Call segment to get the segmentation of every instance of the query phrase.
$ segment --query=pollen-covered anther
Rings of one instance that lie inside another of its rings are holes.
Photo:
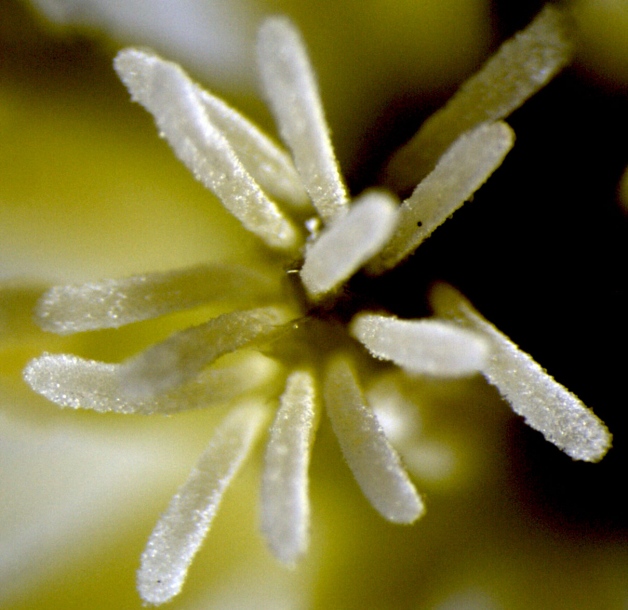
[[[450,322],[436,319],[402,320],[392,316],[365,313],[356,315],[350,324],[350,333],[367,348],[374,357],[391,361],[410,373],[438,376],[455,376],[468,375],[482,370],[488,360],[490,343],[477,332],[460,328]]]
[[[284,563],[292,565],[306,552],[309,540],[309,523],[310,509],[308,489],[309,485],[309,464],[321,409],[313,374],[306,370],[296,370],[288,378],[285,390],[280,400],[280,405],[270,430],[270,437],[266,450],[261,495],[261,528],[274,555]]]
[[[416,250],[440,225],[463,205],[486,181],[500,165],[514,144],[514,132],[505,122],[499,122],[482,124],[459,136],[439,160],[433,171],[417,185],[410,197],[403,201],[399,209],[398,225],[395,232],[382,250],[368,266],[369,273],[378,274],[393,268]]]
[[[141,559],[141,565],[137,575],[138,590],[143,600],[152,604],[161,604],[167,602],[180,592],[192,560],[207,534],[227,488],[250,453],[267,419],[266,409],[259,404],[243,402],[226,417],[215,432],[208,446],[186,482],[172,499],[166,511],[161,517],[150,537]]]
[[[283,17],[274,17],[265,21],[259,31],[257,52],[260,72],[265,93],[278,125],[283,140],[291,149],[295,163],[303,184],[320,216],[325,222],[329,222],[347,210],[349,202],[347,193],[333,149],[319,94],[315,75],[300,33],[289,20]]]
[[[432,305],[437,314],[449,318],[464,328],[480,334],[490,345],[490,357],[481,369],[488,382],[495,386],[517,414],[523,416],[527,424],[542,433],[545,438],[576,460],[596,462],[602,459],[611,446],[612,436],[604,423],[576,396],[552,377],[528,354],[519,349],[517,345],[488,321],[455,289],[445,284],[438,284],[431,293]]]
[[[173,334],[163,342],[154,345],[123,363],[118,370],[118,378],[121,392],[131,399],[138,400],[152,398],[194,379],[204,367],[214,362],[217,358],[256,341],[267,339],[279,332],[282,324],[288,321],[288,316],[280,308],[268,307],[224,314],[205,323]]]
[[[83,359],[71,354],[44,354],[28,363],[22,376],[32,389],[61,407],[79,409],[87,409],[102,413],[111,412],[123,414],[170,414],[223,404],[256,388],[263,388],[271,382],[278,366],[273,361],[253,351],[247,354],[239,354],[235,362],[227,366],[211,367],[203,371],[195,378],[171,390],[155,395],[140,397],[129,396],[120,386],[120,370],[123,365]]]
[[[250,302],[261,297],[266,298],[278,290],[277,284],[267,275],[249,268],[234,265],[210,264],[169,271],[142,274],[120,279],[109,279],[81,284],[54,286],[45,292],[38,301],[35,313],[36,320],[42,329],[62,335],[107,328],[116,328],[136,322],[195,307],[206,303],[228,301],[235,303]]]
[[[481,123],[496,121],[506,117],[542,88],[571,61],[574,51],[572,27],[568,12],[559,10],[554,4],[547,4],[527,27],[505,42],[477,73],[464,82],[446,105],[425,121],[418,132],[405,146],[395,153],[386,170],[386,183],[402,190],[413,188],[434,166],[443,154],[459,136]]]
[[[201,98],[198,87],[179,66],[147,51],[134,49],[120,51],[115,61],[115,68],[135,100],[147,108],[154,116],[158,127],[171,145],[177,155],[203,184],[220,198],[224,206],[250,231],[258,236],[272,249],[295,251],[301,241],[300,233],[292,222],[264,192],[242,162],[225,133],[212,123],[206,108],[206,101]]]
[[[310,297],[316,300],[335,289],[347,280],[381,249],[393,233],[397,225],[398,205],[394,197],[383,191],[368,191],[358,198],[347,213],[336,218],[320,235],[306,253],[305,261],[301,270],[301,279]]]
[[[348,358],[343,355],[339,355],[331,359],[327,367],[324,386],[325,406],[345,458],[364,494],[379,513],[387,519],[396,523],[412,523],[423,515],[425,510],[423,502],[410,479],[396,451],[391,445],[371,408],[365,401],[353,367]]]

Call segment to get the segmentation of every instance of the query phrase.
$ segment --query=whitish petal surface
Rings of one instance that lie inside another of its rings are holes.
[[[175,333],[166,340],[151,347],[123,363],[118,370],[118,376],[121,389],[130,399],[138,400],[151,398],[193,379],[203,368],[222,356],[254,341],[267,339],[279,331],[280,325],[288,320],[277,308],[269,307],[225,314],[211,320],[204,324]]]
[[[207,370],[190,382],[160,395],[144,399],[132,399],[121,391],[119,377],[120,365],[88,360],[66,354],[45,354],[30,361],[24,371],[25,381],[37,392],[61,407],[89,409],[99,412],[113,412],[125,414],[171,414],[176,412],[222,404],[266,382],[272,374],[268,359],[252,354],[235,366]]]
[[[69,566],[87,565],[95,559],[96,549],[110,548],[112,539],[132,531],[133,515],[143,515],[147,504],[162,487],[171,485],[181,478],[180,465],[187,458],[185,430],[173,431],[171,427],[110,426],[113,422],[86,423],[78,418],[43,417],[37,420],[3,407],[0,418],[0,487],[3,496],[0,505],[0,604],[2,608],[36,608],[47,594],[35,594],[39,601],[28,602],[24,599],[35,591],[50,587],[50,583],[66,582]],[[52,607],[68,608],[71,603],[51,602]],[[119,609],[122,605],[111,601],[106,607]],[[79,608],[94,607],[87,601],[78,604]],[[8,399],[3,387],[3,402]]]
[[[179,593],[192,560],[208,532],[226,489],[248,455],[266,420],[266,411],[258,405],[245,405],[231,412],[216,431],[209,445],[185,484],[173,498],[168,508],[159,521],[149,540],[141,559],[141,566],[137,574],[138,589],[143,600],[153,604],[160,604],[168,601]]]
[[[504,122],[483,124],[458,138],[441,158],[435,168],[416,188],[411,196],[403,202],[399,210],[399,219],[396,231],[379,256],[369,266],[369,270],[374,273],[380,273],[395,266],[414,251],[439,226],[470,198],[482,185],[501,163],[514,144],[514,133]]]
[[[311,247],[307,250],[304,263],[300,273],[303,284],[311,297],[316,299],[335,289],[348,279],[379,251],[390,238],[396,228],[399,208],[394,197],[382,191],[372,191],[364,194],[358,199],[347,213],[338,218],[325,229]]]
[[[439,285],[434,291],[432,297],[433,307],[438,314],[451,318],[485,336],[491,342],[491,354],[482,372],[490,383],[495,385],[504,398],[509,402],[516,413],[524,417],[527,424],[539,431],[550,441],[574,459],[594,462],[600,460],[611,446],[612,437],[603,422],[574,395],[557,382],[526,353],[522,351],[507,337],[481,316],[465,298],[449,286]]]
[[[134,322],[153,318],[172,312],[187,309],[212,301],[232,300],[237,302],[250,300],[271,293],[279,287],[269,276],[250,269],[233,265],[206,265],[166,272],[145,274],[119,279],[107,279],[102,281],[53,287],[42,296],[36,308],[36,319],[41,328],[62,335],[104,328],[116,328]]]
[[[290,156],[255,125],[220,99],[197,86],[197,93],[211,122],[219,129],[228,140],[240,161],[251,175],[261,186],[270,195],[300,208],[312,206]]]
[[[196,73],[204,73],[215,82],[219,81],[226,88],[240,88],[249,91],[251,77],[247,69],[251,32],[255,31],[256,18],[249,5],[241,0],[216,1],[198,0],[155,0],[146,4],[144,0],[130,0],[106,2],[99,0],[36,0],[32,2],[50,19],[66,29],[88,29],[94,33],[101,32],[114,41],[128,41],[160,49],[168,55],[176,56],[185,65],[193,66]]]
[[[299,240],[298,233],[292,224],[265,194],[237,157],[225,136],[209,120],[203,102],[199,99],[198,88],[176,64],[166,61],[151,53],[134,49],[128,49],[119,53],[115,61],[116,71],[131,93],[134,100],[140,103],[153,114],[160,132],[168,141],[177,155],[203,184],[217,195],[228,210],[241,221],[245,228],[259,236],[270,247],[287,250],[297,247]]]
[[[296,371],[290,375],[270,432],[270,438],[266,450],[261,497],[261,527],[271,549],[277,558],[288,564],[294,564],[307,549],[309,541],[310,509],[308,489],[308,471],[314,438],[320,414],[320,408],[316,394],[313,375],[307,371]]]
[[[304,43],[296,27],[285,17],[267,19],[260,29],[258,41],[259,66],[265,92],[279,128],[282,138],[292,151],[296,167],[311,199],[324,221],[329,221],[348,206],[348,197],[332,147],[327,124],[324,115],[315,76],[308,57]]]
[[[412,523],[424,513],[424,505],[401,463],[398,455],[388,441],[376,417],[364,400],[354,373],[348,362],[343,357],[337,357],[330,363],[326,375],[324,387],[324,398],[327,411],[344,456],[364,494],[375,508],[388,520],[398,523]]]
[[[553,6],[546,6],[529,26],[503,44],[497,52],[478,72],[465,82],[447,104],[428,119],[410,142],[395,155],[388,168],[388,180],[400,189],[413,188],[421,178],[429,172],[442,154],[460,135],[480,123],[497,120],[506,117],[544,86],[572,59],[573,49],[569,24],[566,15]]]
[[[483,336],[478,333],[458,327],[454,324],[434,319],[402,320],[395,317],[376,314],[358,314],[351,322],[350,333],[367,348],[374,357],[391,361],[400,366],[410,373],[440,376],[455,376],[468,375],[483,369],[488,357],[490,344]]]

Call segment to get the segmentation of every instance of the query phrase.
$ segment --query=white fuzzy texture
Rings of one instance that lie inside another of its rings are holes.
[[[595,462],[600,460],[611,446],[612,437],[604,423],[572,393],[556,381],[529,355],[521,350],[506,336],[480,315],[464,297],[448,286],[441,285],[434,291],[432,300],[436,313],[450,318],[484,336],[491,344],[490,356],[482,371],[489,382],[495,386],[517,414],[523,416],[527,424],[539,431],[550,441],[574,459]]]
[[[497,121],[507,116],[543,87],[566,65],[570,62],[573,55],[573,44],[568,17],[553,5],[547,5],[526,28],[504,43],[482,68],[465,82],[445,106],[430,117],[421,127],[418,133],[393,158],[388,168],[391,181],[401,190],[413,188],[420,179],[433,168],[438,159],[460,135],[481,123]]]
[[[460,328],[452,323],[434,319],[402,320],[395,317],[376,314],[358,314],[351,322],[350,333],[367,348],[375,358],[390,360],[410,373],[438,376],[457,376],[468,375],[479,371],[484,367],[489,355],[490,343],[479,333]]]
[[[371,191],[365,193],[358,198],[347,213],[337,218],[323,231],[315,242],[307,250],[304,263],[300,273],[302,282],[311,298],[318,299],[338,287],[347,280],[378,252],[391,236],[397,226],[398,206],[393,196],[381,191]]]
[[[310,509],[308,487],[309,480],[308,472],[315,434],[320,415],[320,407],[315,388],[315,381],[311,372],[298,370],[292,373],[289,377],[270,431],[270,438],[266,448],[261,495],[261,528],[274,555],[284,563],[292,565],[306,552],[309,541]]]
[[[285,17],[268,18],[260,28],[258,39],[258,59],[264,90],[274,114],[282,138],[292,151],[295,163],[304,185],[321,218],[327,223],[348,207],[348,197],[333,149],[319,94],[315,75],[308,57],[304,42],[295,26]]]
[[[36,307],[35,318],[40,327],[47,331],[63,335],[105,328],[117,328],[124,325],[195,307],[204,303],[222,301],[247,302],[278,289],[277,285],[266,275],[248,268],[233,265],[211,264],[164,272],[149,273],[120,279],[107,279],[102,281],[51,287],[40,299]]]
[[[167,139],[178,157],[206,187],[214,192],[228,210],[250,231],[258,236],[271,248],[283,250],[294,250],[299,244],[299,234],[292,223],[266,195],[242,163],[226,137],[209,119],[206,104],[200,97],[198,88],[178,65],[164,60],[152,53],[135,49],[129,49],[119,52],[114,64],[118,74],[131,93],[133,99],[143,105],[154,117],[161,134]]]
[[[197,86],[197,92],[210,121],[220,130],[227,139],[243,165],[267,193],[299,208],[312,206],[290,156],[257,127],[242,115],[223,101],[205,90]]]
[[[481,125],[459,137],[439,160],[435,168],[415,189],[411,196],[403,202],[399,210],[398,228],[388,243],[369,267],[369,272],[380,273],[392,268],[416,250],[421,244],[439,226],[467,201],[486,181],[501,164],[504,158],[514,144],[514,134],[508,125],[502,122]]]
[[[256,404],[247,404],[232,410],[215,432],[208,446],[187,481],[171,501],[167,509],[158,522],[150,537],[141,559],[141,566],[137,575],[138,590],[144,602],[159,604],[167,602],[180,592],[192,560],[208,532],[226,489],[250,452],[267,419],[265,409]]]
[[[157,396],[195,378],[202,369],[220,357],[254,341],[266,339],[278,331],[279,327],[286,319],[277,308],[268,307],[224,314],[205,323],[176,333],[160,343],[154,345],[120,365],[118,372],[118,378],[121,390],[130,400],[146,400]]]
[[[170,391],[148,398],[129,398],[120,388],[119,375],[120,365],[84,359],[69,354],[45,354],[30,361],[24,371],[24,378],[31,388],[59,406],[77,409],[90,409],[101,413],[110,412],[125,414],[170,414],[182,411],[219,405],[262,385],[269,380],[274,368],[270,361],[256,354],[249,354],[234,366],[208,369],[191,381]]]
[[[375,509],[390,521],[397,523],[412,523],[424,513],[424,505],[401,462],[398,455],[387,439],[382,428],[373,412],[365,402],[355,375],[349,362],[344,357],[337,357],[328,364],[324,385],[324,398],[327,411],[344,456],[360,487]]]

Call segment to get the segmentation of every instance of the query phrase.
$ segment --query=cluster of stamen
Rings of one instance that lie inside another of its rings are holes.
[[[279,403],[269,431],[261,493],[262,529],[272,551],[282,562],[293,563],[307,550],[309,521],[308,465],[322,408],[326,410],[347,462],[366,498],[388,521],[410,524],[424,514],[423,502],[377,417],[377,399],[365,401],[359,365],[367,356],[383,362],[379,370],[389,371],[396,365],[400,375],[463,376],[481,372],[525,419],[576,460],[599,461],[610,445],[610,433],[594,414],[474,310],[464,297],[448,286],[436,287],[431,300],[434,317],[406,320],[382,311],[375,279],[401,263],[479,188],[502,161],[514,143],[513,131],[501,120],[568,62],[571,50],[559,13],[551,8],[497,54],[426,127],[389,167],[404,180],[416,150],[429,140],[420,162],[431,170],[402,203],[388,191],[370,190],[350,201],[332,147],[313,72],[298,31],[286,18],[271,18],[261,27],[258,51],[263,86],[290,155],[237,112],[193,82],[178,66],[144,50],[130,49],[120,52],[114,66],[134,99],[146,107],[179,158],[273,254],[273,269],[217,264],[80,285],[53,287],[42,296],[35,315],[44,329],[63,334],[120,326],[221,300],[234,305],[234,310],[176,334],[119,364],[102,363],[65,354],[46,354],[28,363],[24,377],[35,390],[61,406],[125,413],[166,413],[230,402],[234,409],[217,428],[203,456],[158,523],[143,555],[137,583],[144,601],[165,603],[180,591],[189,565],[208,531],[224,492],[270,419],[268,402]],[[499,89],[504,73],[519,83],[501,95]],[[251,350],[269,355],[278,367],[250,356]],[[223,356],[237,354],[236,363],[221,366]],[[387,399],[403,394],[393,382]],[[275,391],[279,375],[284,390],[279,397]]]

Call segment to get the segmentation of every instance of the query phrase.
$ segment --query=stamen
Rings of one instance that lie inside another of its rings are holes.
[[[245,117],[220,99],[197,86],[197,94],[204,107],[209,119],[226,137],[241,163],[268,194],[294,206],[298,209],[311,208],[311,204],[290,156],[276,143]]]
[[[308,488],[308,472],[313,443],[320,413],[313,375],[306,371],[294,371],[288,379],[285,391],[280,400],[280,406],[270,431],[270,439],[267,445],[262,483],[261,527],[275,556],[286,564],[294,564],[307,549],[309,541],[309,526],[310,510]]]
[[[304,185],[314,205],[325,222],[329,222],[348,207],[348,197],[334,153],[317,86],[314,72],[310,63],[304,43],[296,27],[287,18],[277,17],[266,20],[260,29],[258,40],[258,60],[265,93],[275,117],[282,138],[292,151],[295,163]]]
[[[160,131],[170,144],[179,158],[207,188],[214,192],[228,210],[250,231],[258,236],[269,246],[276,249],[293,251],[299,246],[299,233],[291,222],[265,194],[237,157],[225,136],[209,120],[203,103],[199,98],[197,85],[193,83],[179,66],[150,53],[134,49],[127,49],[119,53],[114,64],[118,74],[131,93],[132,97],[152,113]]]
[[[330,224],[307,251],[301,273],[301,280],[312,299],[319,299],[342,284],[379,251],[390,238],[397,225],[398,206],[393,196],[381,191],[372,191],[364,194],[358,198],[347,213]]]
[[[349,332],[364,345],[374,357],[391,361],[405,369],[408,373],[441,376],[459,376],[472,374],[483,369],[489,355],[489,343],[478,333],[462,329],[451,323],[433,319],[401,320],[395,317],[373,314],[358,314],[352,321]]]
[[[575,396],[543,370],[528,354],[520,350],[512,341],[478,313],[464,297],[450,286],[440,284],[433,291],[431,301],[437,314],[451,319],[483,335],[491,343],[491,355],[482,371],[489,382],[495,386],[517,414],[523,416],[527,424],[542,433],[547,439],[574,459],[595,462],[601,460],[611,446],[612,436],[602,421]]]
[[[149,273],[121,279],[109,279],[95,282],[52,287],[39,300],[35,314],[41,329],[63,335],[91,330],[120,327],[124,325],[191,308],[209,302],[224,301],[247,302],[278,289],[269,276],[248,268],[232,265],[213,264],[160,273]]]
[[[136,400],[149,399],[191,380],[205,367],[221,356],[253,342],[268,339],[275,333],[281,332],[280,325],[287,322],[287,316],[277,308],[268,307],[224,314],[205,323],[176,333],[160,343],[154,345],[122,364],[118,370],[118,376],[121,390],[131,399]]]
[[[467,80],[445,106],[430,117],[421,127],[418,133],[392,159],[387,169],[387,182],[399,190],[411,189],[429,172],[446,149],[463,133],[481,123],[496,121],[506,117],[542,88],[571,61],[574,52],[570,25],[567,14],[548,4],[528,26],[503,44],[481,69]]]
[[[333,428],[338,439],[344,456],[360,487],[375,509],[392,522],[408,524],[413,522],[424,514],[424,505],[402,464],[397,453],[391,446],[373,412],[364,401],[358,382],[350,364],[344,357],[337,357],[330,362],[327,370],[324,389],[325,403]]]
[[[137,575],[138,591],[146,603],[159,604],[167,602],[180,592],[192,560],[208,532],[226,489],[250,453],[267,419],[267,412],[258,404],[245,404],[230,413],[215,432],[212,440],[185,484],[173,498],[151,535],[141,559],[141,565]]]
[[[502,122],[483,124],[471,131],[460,136],[441,158],[434,169],[416,188],[410,197],[403,202],[399,210],[398,229],[383,250],[368,267],[368,271],[374,274],[381,273],[394,267],[413,252],[439,226],[472,196],[501,164],[504,158],[514,144],[514,134],[508,125]]]
[[[23,373],[25,380],[33,390],[60,406],[78,409],[90,409],[100,413],[113,412],[124,414],[171,414],[183,411],[220,405],[255,388],[267,384],[275,368],[271,361],[257,354],[249,354],[233,366],[207,369],[195,379],[168,392],[145,399],[132,399],[121,392],[119,378],[121,365],[82,359],[76,356],[64,354],[44,354],[29,362]]]

